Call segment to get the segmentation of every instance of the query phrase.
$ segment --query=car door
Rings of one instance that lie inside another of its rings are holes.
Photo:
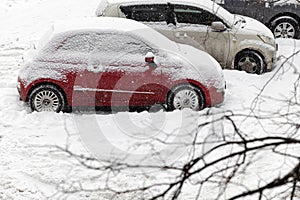
[[[159,66],[153,66],[146,62],[145,61],[145,57],[148,52],[152,52],[155,53],[157,51],[139,39],[133,37],[129,34],[121,33],[99,33],[95,34],[93,41],[95,48],[91,53],[92,57],[87,70],[85,74],[87,82],[94,81],[94,90],[95,104],[99,106],[126,106],[147,105],[155,102],[156,97],[160,92],[159,86],[161,82],[161,70]]]
[[[90,53],[93,46],[91,42],[91,33],[82,32],[78,31],[79,32],[70,32],[65,36],[63,35],[58,37],[59,43],[53,47],[55,50],[50,59],[54,64],[61,68],[61,67],[70,72],[68,73],[73,75],[69,77],[62,77],[67,80],[68,80],[69,84],[68,89],[72,95],[72,106],[87,106],[94,105],[95,100],[93,95],[95,92],[95,80],[87,78],[86,74],[89,67],[90,59]]]
[[[211,23],[217,21],[222,22],[222,20],[214,14],[206,10],[196,7],[184,5],[174,4],[174,11],[176,18],[177,23],[174,32],[176,42],[190,45],[202,50],[204,50],[214,57],[222,66],[226,66],[228,57],[230,52],[230,29],[228,28],[222,31],[218,31],[211,28]]]
[[[226,9],[232,13],[234,14],[238,14],[248,16],[256,19],[260,21],[263,21],[265,13],[266,8],[270,7],[269,6],[269,2],[265,0],[225,0],[222,2],[220,2],[220,6],[221,5]]]

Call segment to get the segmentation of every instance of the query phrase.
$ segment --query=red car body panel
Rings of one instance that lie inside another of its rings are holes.
[[[136,72],[130,72],[122,70],[118,70],[102,73],[96,73],[86,70],[82,71],[65,73],[66,79],[62,80],[56,80],[48,78],[40,78],[25,86],[24,82],[19,77],[20,87],[20,96],[23,101],[28,101],[28,96],[32,88],[40,84],[44,84],[46,83],[56,85],[63,90],[68,106],[144,106],[156,104],[162,104],[166,103],[167,95],[172,88],[180,84],[190,83],[201,89],[205,98],[206,104],[206,108],[223,102],[224,98],[224,92],[218,92],[216,88],[212,86],[208,88],[197,81],[190,79],[186,79],[174,81],[170,81],[170,77],[165,74],[163,76],[158,68],[152,68],[149,66],[143,66],[148,69],[143,72],[137,70]],[[134,68],[136,66],[128,66]],[[154,70],[159,71],[154,73]]]

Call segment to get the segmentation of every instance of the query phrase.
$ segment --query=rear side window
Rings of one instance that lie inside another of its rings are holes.
[[[80,34],[73,36],[69,37],[63,41],[58,49],[60,51],[64,51],[81,52],[86,53],[92,51],[93,49],[90,40],[90,35],[88,34]]]
[[[99,35],[95,40],[95,45],[96,43],[95,51],[98,52],[103,53],[108,52],[122,54],[140,54],[144,55],[152,49],[142,41],[138,39],[132,37],[128,35],[120,34],[106,34],[101,36],[101,40],[99,40]]]
[[[129,54],[145,54],[152,49],[142,41],[125,34],[105,33],[82,33],[69,37],[63,41],[57,51],[77,52],[84,53],[108,53]]]
[[[215,15],[207,11],[200,8],[195,7],[191,6],[179,5],[174,5],[174,10],[176,17],[178,23],[183,23],[196,24],[210,26],[212,22],[217,21],[223,21],[220,19]]]
[[[166,4],[153,4],[149,5],[143,5],[123,6],[119,7],[126,17],[126,18],[131,19],[138,21],[149,22],[159,22],[166,21],[166,12],[167,8]]]

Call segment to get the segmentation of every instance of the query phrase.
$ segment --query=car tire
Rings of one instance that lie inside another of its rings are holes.
[[[242,71],[246,71],[247,73],[254,74],[262,74],[264,71],[264,64],[263,59],[257,52],[249,50],[248,50],[240,52],[240,53],[236,56],[234,64],[236,70],[237,69]]]
[[[188,84],[184,84],[174,87],[169,93],[167,99],[167,109],[170,111],[177,110],[175,109],[181,110],[185,108],[189,108],[193,110],[197,111],[201,110],[205,108],[205,99],[203,94],[201,90],[198,88],[192,85]]]
[[[271,23],[272,25],[271,29],[276,39],[277,38],[297,38],[299,35],[299,26],[298,22],[294,18],[287,16],[285,17],[281,17],[276,19]]]
[[[42,112],[45,111],[56,112],[65,111],[66,103],[64,96],[60,89],[59,89],[55,86],[47,84],[43,85],[41,85],[33,89],[29,96],[29,104],[31,108],[32,111]]]

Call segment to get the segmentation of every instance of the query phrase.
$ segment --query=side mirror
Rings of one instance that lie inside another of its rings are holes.
[[[214,31],[225,31],[226,30],[226,26],[221,22],[219,21],[215,21],[217,22],[212,22],[211,27]]]
[[[145,57],[145,62],[149,64],[147,65],[151,66],[149,67],[155,69],[157,66],[155,62],[154,61],[155,57],[153,53],[152,52],[148,52]]]
[[[148,52],[145,57],[145,62],[150,63],[154,63],[154,59],[155,57],[153,53],[152,52]]]

